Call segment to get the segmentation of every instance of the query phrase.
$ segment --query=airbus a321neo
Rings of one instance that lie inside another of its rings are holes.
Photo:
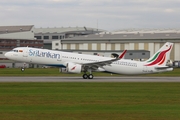
[[[122,51],[124,52],[116,58],[106,57],[91,55],[80,54],[67,52],[57,51],[52,50],[42,49],[27,47],[18,47],[4,54],[9,59],[26,63],[40,64],[48,66],[53,66],[60,67],[64,68],[65,72],[68,73],[79,73],[84,72],[83,77],[85,79],[93,79],[93,76],[92,71],[105,71],[113,73],[122,74],[131,74],[129,75],[144,74],[155,73],[162,72],[171,71],[174,69],[173,68],[167,65],[167,61],[170,60],[170,53],[173,47],[173,43],[167,42],[151,57],[148,60],[144,61],[136,61],[125,59],[123,59],[123,57],[126,52],[126,50]]]

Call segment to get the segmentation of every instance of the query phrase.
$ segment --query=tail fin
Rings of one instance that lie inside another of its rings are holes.
[[[170,53],[173,47],[173,43],[167,42],[152,56],[152,57],[146,61],[145,62],[145,66],[151,66],[155,65],[166,66],[167,61],[170,60]]]

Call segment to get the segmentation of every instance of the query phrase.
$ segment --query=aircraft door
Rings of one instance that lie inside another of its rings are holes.
[[[28,47],[24,49],[23,50],[23,57],[28,57]]]
[[[61,55],[59,54],[57,54],[57,61],[61,61]]]

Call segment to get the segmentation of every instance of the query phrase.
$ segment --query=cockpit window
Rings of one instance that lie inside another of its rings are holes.
[[[20,50],[15,49],[11,50],[11,52],[23,52],[23,50]]]
[[[11,52],[18,52],[18,50],[11,50]]]

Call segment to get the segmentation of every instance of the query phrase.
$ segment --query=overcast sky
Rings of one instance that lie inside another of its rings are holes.
[[[102,29],[110,31],[122,29],[126,29],[137,28],[135,29],[143,28],[141,29],[148,28],[158,29],[161,28],[180,28],[180,0],[0,0],[0,26],[19,25],[35,25],[36,28],[43,27],[77,27],[75,26],[82,27],[84,26]]]

